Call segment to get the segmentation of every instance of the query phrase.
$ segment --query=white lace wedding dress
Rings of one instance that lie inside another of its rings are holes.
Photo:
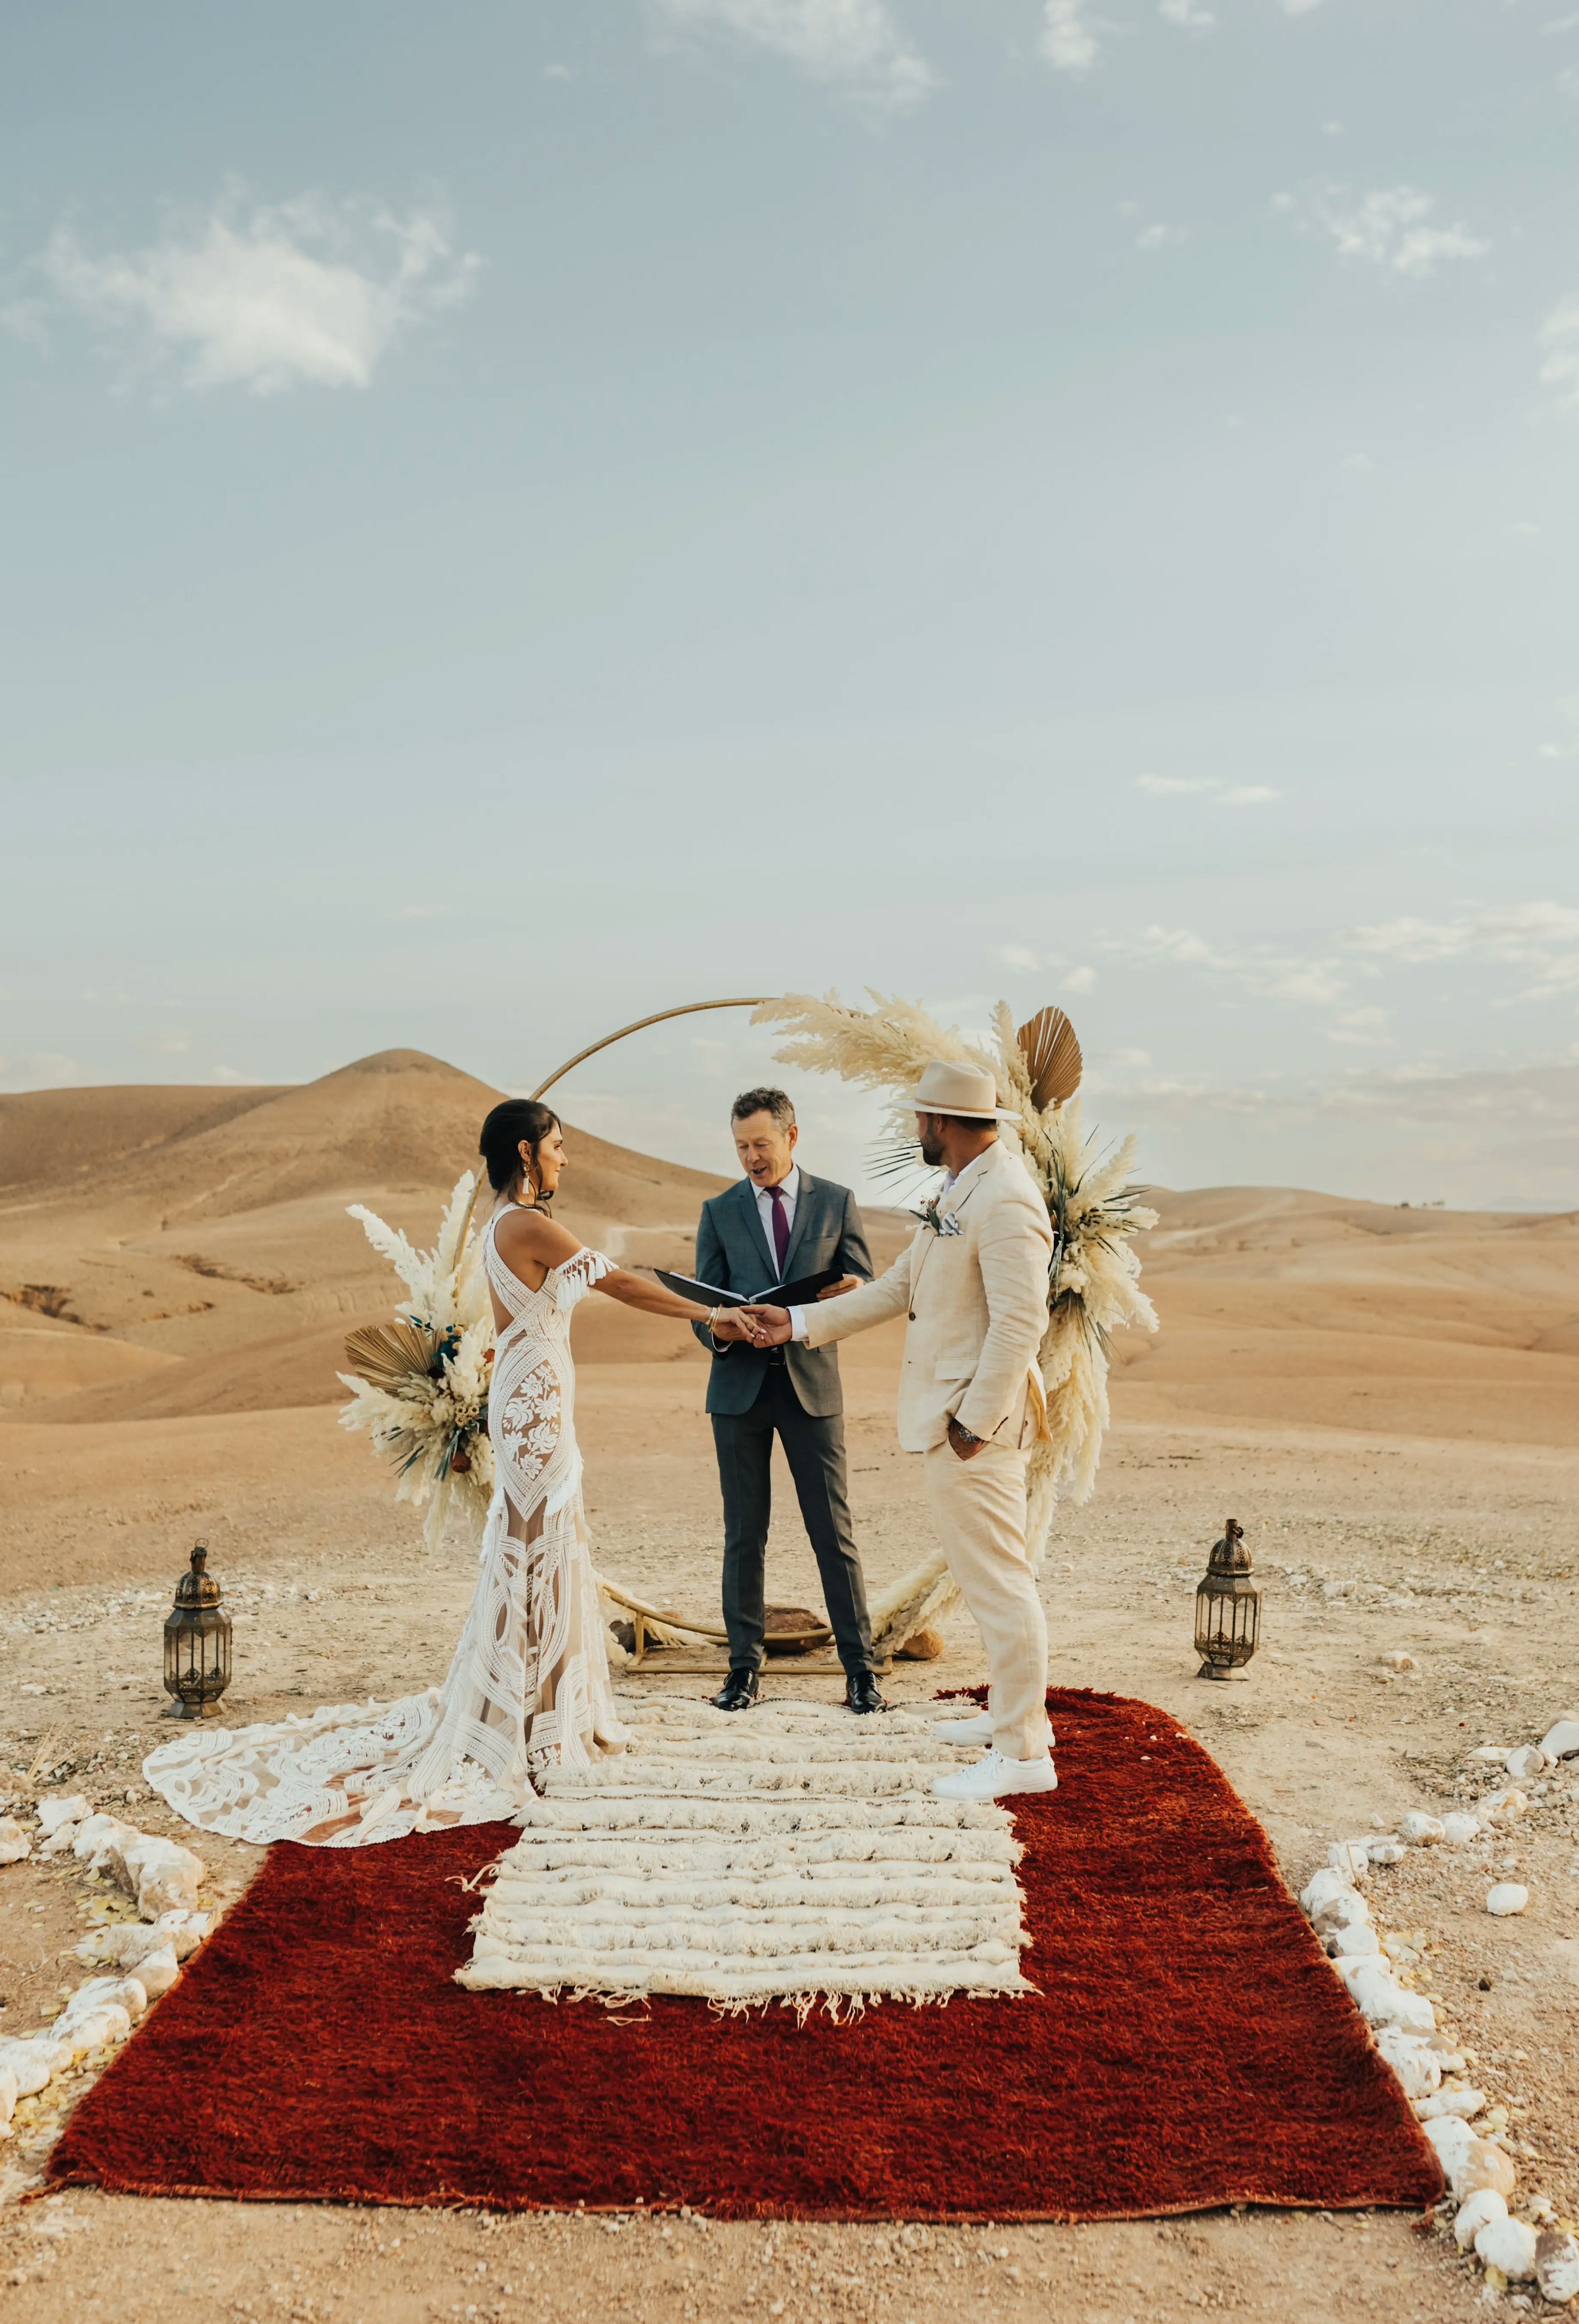
[[[629,1740],[615,1716],[601,1613],[583,1510],[582,1462],[574,1434],[571,1312],[612,1263],[586,1248],[551,1271],[535,1293],[510,1270],[495,1249],[493,1220],[483,1233],[487,1277],[510,1320],[497,1338],[488,1422],[498,1480],[482,1540],[479,1578],[445,1685],[390,1703],[331,1706],[308,1716],[236,1729],[197,1727],[160,1746],[143,1764],[147,1779],[187,1821],[234,1839],[349,1847],[452,1825],[507,1818],[528,1821],[536,1777],[552,1767],[583,1769]]]

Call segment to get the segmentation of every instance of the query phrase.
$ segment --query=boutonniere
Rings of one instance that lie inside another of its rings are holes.
[[[959,1236],[963,1231],[960,1222],[954,1214],[940,1213],[937,1199],[923,1203],[913,1214],[939,1237]]]

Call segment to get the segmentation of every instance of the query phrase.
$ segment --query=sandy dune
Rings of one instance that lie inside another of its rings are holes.
[[[66,1423],[196,1416],[337,1401],[344,1332],[390,1312],[390,1279],[345,1207],[361,1200],[426,1242],[454,1179],[473,1160],[477,1124],[500,1093],[420,1052],[391,1050],[299,1087],[218,1093],[176,1088],[49,1092],[0,1100],[0,1409]],[[1143,1242],[1145,1274],[1163,1317],[1157,1339],[1120,1338],[1115,1411],[1136,1420],[1311,1425],[1566,1445],[1579,1442],[1579,1214],[1507,1216],[1400,1209],[1282,1189],[1231,1188],[1157,1195],[1162,1222]],[[686,1264],[701,1202],[727,1180],[631,1153],[575,1130],[559,1212],[574,1231],[629,1264]],[[686,1336],[593,1301],[577,1317],[582,1361],[696,1360]],[[903,1218],[874,1215],[874,1251],[886,1263],[906,1231]],[[102,1139],[103,1164],[85,1165],[84,1149]]]

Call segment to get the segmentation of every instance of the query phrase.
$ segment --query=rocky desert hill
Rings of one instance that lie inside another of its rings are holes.
[[[306,1085],[226,1090],[148,1087],[43,1092],[0,1099],[0,1412],[56,1422],[170,1419],[337,1401],[344,1332],[390,1312],[395,1285],[345,1208],[363,1201],[426,1244],[455,1178],[473,1163],[478,1123],[500,1093],[433,1056],[397,1049],[367,1057]],[[1142,1242],[1146,1281],[1163,1319],[1157,1339],[1119,1335],[1115,1387],[1119,1417],[1380,1429],[1405,1435],[1570,1443],[1579,1440],[1579,1215],[1486,1214],[1402,1209],[1295,1190],[1232,1187],[1153,1194],[1161,1222]],[[575,1232],[629,1264],[685,1264],[701,1202],[727,1180],[643,1156],[575,1130],[558,1211]],[[582,1361],[700,1361],[688,1334],[592,1300],[577,1314]],[[907,1230],[900,1215],[872,1216],[874,1252],[884,1263]]]
[[[422,1052],[398,1049],[366,1058],[306,1085],[224,1092],[136,1088],[42,1092],[0,1101],[0,1396],[5,1409],[64,1420],[174,1417],[336,1400],[344,1332],[390,1313],[397,1286],[345,1207],[361,1201],[427,1244],[455,1179],[474,1163],[477,1127],[501,1093]],[[701,1202],[726,1181],[629,1152],[577,1130],[558,1212],[575,1232],[632,1265],[687,1260]],[[629,1354],[652,1347],[638,1318]],[[666,1353],[684,1334],[658,1334]]]

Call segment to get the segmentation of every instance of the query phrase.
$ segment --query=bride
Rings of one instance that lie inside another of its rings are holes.
[[[456,1824],[523,1816],[542,1777],[551,1767],[582,1768],[628,1742],[616,1715],[583,1506],[582,1463],[574,1426],[574,1368],[570,1347],[571,1311],[592,1289],[651,1314],[710,1322],[717,1338],[743,1336],[749,1325],[679,1297],[581,1244],[547,1210],[568,1159],[558,1117],[534,1100],[510,1100],[492,1109],[482,1127],[480,1148],[497,1201],[482,1235],[497,1337],[488,1419],[497,1475],[472,1604],[444,1686],[390,1703],[327,1707],[308,1717],[236,1729],[197,1729],[159,1747],[143,1764],[146,1779],[188,1821],[234,1839],[345,1847]]]

